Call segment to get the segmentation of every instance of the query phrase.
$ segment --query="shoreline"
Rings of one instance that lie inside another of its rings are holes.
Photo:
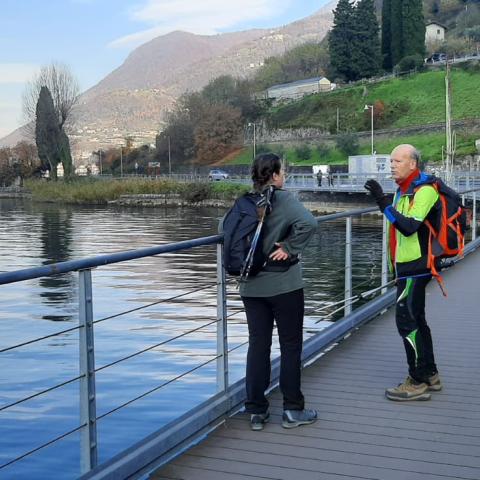
[[[213,198],[203,200],[196,202],[187,201],[178,194],[167,193],[165,194],[132,194],[119,196],[120,198],[102,203],[85,202],[69,203],[70,205],[95,206],[100,206],[150,208],[167,207],[194,208],[211,207],[229,209],[233,204],[234,200],[218,199]],[[317,201],[310,198],[301,200],[305,207],[313,213],[318,215],[336,213],[361,208],[367,208],[375,205],[358,202],[348,203]],[[24,192],[4,192],[0,194],[0,199],[19,199],[33,201],[32,193]],[[66,204],[60,201],[40,199],[35,201],[39,203],[58,204]],[[379,211],[378,213],[372,212],[371,215],[381,215]]]

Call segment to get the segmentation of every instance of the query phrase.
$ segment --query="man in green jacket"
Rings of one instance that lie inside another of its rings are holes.
[[[439,197],[434,187],[429,184],[429,176],[419,171],[420,154],[412,145],[399,145],[391,152],[391,166],[392,176],[398,186],[392,203],[384,193],[379,183],[372,179],[366,182],[365,187],[372,195],[389,223],[389,253],[390,265],[395,274],[397,282],[396,321],[398,331],[403,340],[409,369],[409,374],[404,382],[396,387],[388,388],[385,393],[388,399],[396,401],[427,400],[431,398],[431,391],[439,391],[442,387],[434,357],[432,337],[425,316],[425,289],[432,277],[428,260],[428,229],[424,222],[436,204]]]

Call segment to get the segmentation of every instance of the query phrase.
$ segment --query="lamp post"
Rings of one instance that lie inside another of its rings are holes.
[[[99,159],[100,174],[101,176],[103,172],[102,169],[102,154],[103,152],[100,148],[98,151]]]
[[[256,154],[256,124],[251,122],[252,123],[248,123],[248,127],[253,126],[253,158],[255,158]]]
[[[123,146],[120,146],[120,172],[122,178],[123,176]]]
[[[171,149],[170,140],[170,136],[168,136],[168,160],[169,172],[169,176],[171,176]]]
[[[374,145],[373,138],[374,126],[373,122],[374,116],[374,106],[372,105],[367,105],[367,103],[364,107],[364,110],[366,110],[370,109],[371,111],[371,154],[373,157],[374,153]]]

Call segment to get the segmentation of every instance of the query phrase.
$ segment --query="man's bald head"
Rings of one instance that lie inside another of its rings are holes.
[[[406,179],[418,168],[420,160],[420,155],[417,149],[413,146],[409,144],[401,144],[394,148],[391,154],[391,170],[394,180],[398,183],[403,181]]]

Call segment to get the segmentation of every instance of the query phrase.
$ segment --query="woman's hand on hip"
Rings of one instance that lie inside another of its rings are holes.
[[[289,254],[282,248],[281,244],[277,243],[276,242],[275,246],[279,247],[273,252],[268,257],[275,261],[284,260],[286,260],[289,256]]]

